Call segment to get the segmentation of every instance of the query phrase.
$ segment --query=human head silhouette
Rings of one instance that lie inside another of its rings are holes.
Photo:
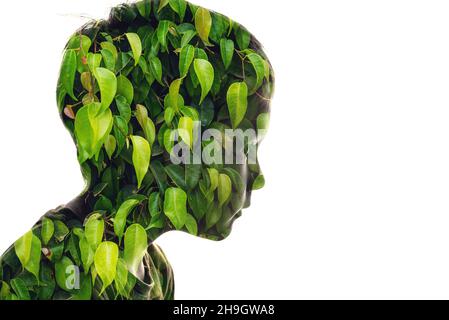
[[[136,221],[144,225],[152,238],[170,230],[182,230],[214,240],[224,239],[230,233],[233,221],[249,203],[251,191],[263,186],[264,181],[255,153],[268,125],[270,106],[274,85],[272,68],[259,43],[245,28],[224,16],[182,1],[148,1],[119,5],[112,9],[109,20],[90,22],[73,35],[66,47],[58,87],[58,104],[62,119],[74,138],[87,186],[86,190],[95,209],[115,213],[128,198],[136,198],[147,204],[135,216]]]
[[[153,241],[164,232],[179,230],[213,240],[222,240],[230,234],[233,222],[249,204],[251,191],[263,187],[264,179],[257,161],[257,148],[267,129],[274,82],[272,68],[256,39],[244,28],[226,17],[180,0],[172,1],[145,0],[112,8],[110,19],[90,22],[72,36],[65,49],[57,91],[57,98],[60,115],[76,144],[78,157],[86,183],[86,189],[71,202],[48,212],[33,228],[11,246],[0,258],[0,300],[25,299],[77,299],[81,300],[102,299],[174,299],[173,271],[163,252]]]

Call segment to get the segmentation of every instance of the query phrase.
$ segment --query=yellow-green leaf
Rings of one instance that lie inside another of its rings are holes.
[[[168,188],[165,193],[164,204],[164,213],[169,219],[173,225],[177,230],[181,230],[184,226],[186,222],[187,216],[187,195],[183,189],[177,188]]]
[[[52,220],[48,218],[43,218],[42,222],[41,233],[41,237],[44,244],[45,246],[50,241],[53,236],[54,232],[54,224]]]
[[[112,53],[115,60],[117,60],[118,57],[118,53],[117,49],[113,43],[105,41],[106,42],[102,42],[100,45],[102,49],[108,50]]]
[[[143,180],[148,171],[149,166],[151,157],[151,148],[149,142],[145,139],[139,136],[131,136],[133,146],[133,150],[132,159],[136,174],[138,182],[138,188],[140,188]]]
[[[137,277],[138,277],[138,269],[141,262],[147,250],[148,244],[148,240],[146,232],[144,228],[139,224],[132,224],[126,231],[124,238],[124,259],[126,263],[128,269],[130,273]]]
[[[111,159],[116,149],[117,145],[117,143],[115,138],[113,135],[109,135],[105,142],[105,149],[109,159]]]
[[[198,227],[196,219],[192,216],[193,215],[188,214],[186,219],[186,223],[185,224],[187,229],[189,233],[196,236],[198,233]]]
[[[171,84],[169,88],[169,107],[174,108],[172,109],[177,110],[178,108],[178,100],[180,87],[182,83],[182,79],[175,79]]]
[[[86,274],[89,270],[94,260],[95,249],[91,246],[89,242],[85,236],[83,236],[80,240],[79,244],[81,257],[81,260],[83,264],[84,271]]]
[[[135,65],[136,67],[138,63],[142,53],[142,45],[140,37],[135,33],[126,33],[126,36],[130,45],[133,55],[135,61]]]
[[[101,218],[99,219],[96,215],[95,217],[91,217],[86,223],[85,228],[85,236],[88,242],[91,246],[95,250],[101,242],[102,240],[105,228],[104,220]]]
[[[149,118],[147,109],[145,106],[138,104],[136,107],[136,117],[138,121],[144,132],[146,138],[150,144],[150,146],[153,144],[156,138],[156,129],[154,123],[151,118]]]
[[[114,73],[107,69],[103,68],[96,68],[94,74],[97,81],[100,89],[101,99],[102,110],[106,110],[111,104],[116,94],[117,90],[117,79]]]
[[[196,12],[195,17],[195,27],[201,39],[207,44],[209,44],[209,36],[212,25],[212,18],[210,13],[207,9],[199,7]]]
[[[219,181],[219,173],[216,169],[212,168],[208,168],[207,170],[208,170],[210,181],[210,192],[214,192],[217,189]]]
[[[238,82],[232,84],[229,88],[227,94],[227,103],[231,121],[232,125],[234,129],[238,127],[241,122],[244,118],[247,111],[248,97],[248,89],[246,83],[242,82]]]
[[[120,74],[117,78],[117,90],[116,95],[125,97],[127,101],[128,104],[131,104],[133,102],[134,94],[134,88],[130,80],[126,77]]]
[[[28,232],[15,242],[14,248],[17,256],[23,267],[26,266],[30,258],[32,242],[33,240],[33,234],[31,230]]]
[[[231,180],[229,176],[225,174],[221,174],[219,175],[218,186],[218,195],[219,205],[220,207],[224,205],[229,199],[231,195],[232,188],[232,184]]]
[[[170,125],[175,115],[175,112],[173,108],[169,107],[165,109],[164,114],[164,119],[167,125]]]
[[[179,120],[178,128],[178,132],[181,138],[187,146],[191,149],[192,149],[193,145],[193,120],[189,117],[181,117]]]
[[[214,69],[212,65],[209,61],[202,59],[194,59],[194,69],[202,90],[201,98],[199,104],[201,104],[211,89],[214,81]]]
[[[88,53],[87,58],[88,66],[90,71],[93,72],[97,69],[96,68],[100,67],[102,59],[102,55],[100,54]]]
[[[98,275],[102,281],[103,285],[101,293],[113,282],[116,276],[116,271],[119,253],[119,249],[116,243],[110,242],[102,242],[98,247],[95,254],[94,259],[95,270],[97,271]]]
[[[30,255],[29,259],[27,263],[27,264],[23,267],[37,278],[35,279],[39,279],[39,274],[41,259],[41,252],[42,248],[41,241],[37,236],[33,235],[32,237],[32,241]]]
[[[75,134],[79,148],[79,159],[82,164],[86,160],[98,155],[101,148],[112,130],[113,122],[112,114],[110,109],[101,112],[102,106],[98,103],[92,103],[83,107],[77,112],[75,120]]]

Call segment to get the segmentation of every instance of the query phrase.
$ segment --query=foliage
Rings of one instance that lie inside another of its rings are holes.
[[[273,74],[269,63],[260,47],[247,30],[227,17],[187,3],[183,0],[171,1],[145,0],[134,4],[117,6],[112,12],[114,23],[105,22],[91,23],[72,36],[65,50],[57,93],[58,105],[63,122],[72,134],[78,149],[78,158],[88,183],[87,190],[92,211],[84,221],[68,220],[48,215],[33,229],[15,243],[14,249],[3,257],[0,270],[0,299],[69,299],[132,298],[133,289],[139,284],[139,266],[148,256],[147,247],[158,235],[170,230],[181,230],[211,239],[221,239],[229,234],[232,220],[245,205],[246,192],[263,186],[264,180],[258,165],[174,164],[169,160],[173,147],[168,141],[171,134],[177,133],[192,153],[194,142],[194,121],[200,121],[202,130],[214,128],[223,133],[225,129],[267,127],[270,100],[273,89]],[[221,153],[225,148],[224,135],[221,140],[203,143],[203,147],[218,146]],[[71,279],[70,267],[80,271],[80,279]]]

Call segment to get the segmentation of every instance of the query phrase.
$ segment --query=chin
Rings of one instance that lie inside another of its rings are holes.
[[[214,228],[205,232],[205,233],[201,234],[200,237],[213,241],[215,241],[219,242],[224,240],[228,238],[232,232],[232,229],[235,221],[242,216],[242,212],[241,210],[235,213],[234,213],[227,223],[219,228]]]

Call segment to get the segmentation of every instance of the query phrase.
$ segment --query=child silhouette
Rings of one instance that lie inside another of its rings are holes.
[[[230,234],[233,222],[249,204],[251,191],[263,187],[264,180],[256,158],[257,148],[267,128],[274,81],[272,69],[257,40],[244,28],[228,18],[181,0],[171,1],[146,0],[113,8],[108,21],[91,21],[72,36],[65,49],[57,91],[57,99],[61,119],[76,143],[79,161],[86,184],[85,190],[71,202],[48,212],[30,231],[12,245],[0,259],[0,300],[23,299],[107,299],[174,299],[173,271],[162,251],[154,242],[164,232],[178,230],[213,240],[222,240]]]

